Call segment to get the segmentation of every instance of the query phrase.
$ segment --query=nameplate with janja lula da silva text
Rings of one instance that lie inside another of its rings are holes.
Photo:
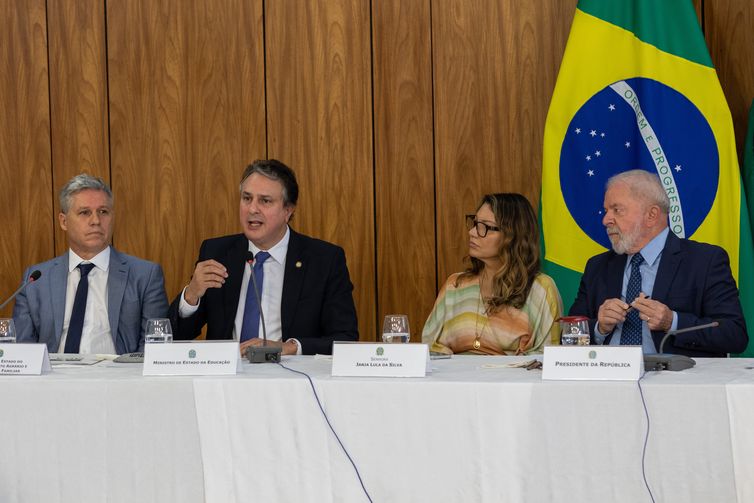
[[[235,375],[240,369],[240,363],[239,342],[229,341],[181,341],[170,343],[149,343],[145,345],[143,375],[148,376],[173,375]]]
[[[353,377],[425,377],[429,362],[428,345],[417,343],[371,343],[357,342],[353,343],[341,342],[333,343],[332,376]]]
[[[32,343],[13,343],[11,344],[0,344],[0,375],[40,375],[51,371],[51,366],[46,344]]]
[[[546,346],[544,351],[542,379],[556,380],[639,380],[644,372],[644,360],[641,346]]]

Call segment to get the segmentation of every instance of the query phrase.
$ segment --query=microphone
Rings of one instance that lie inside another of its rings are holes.
[[[663,353],[665,343],[669,336],[703,329],[716,327],[720,324],[716,321],[710,323],[674,330],[668,330],[661,340],[658,354],[644,356],[645,370],[656,371],[667,370],[674,371],[678,371],[693,367],[696,361],[684,355],[670,354]]]
[[[256,259],[252,253],[248,250],[246,261],[251,267],[250,282],[248,287],[253,288],[257,305],[259,309],[261,321],[263,338],[263,346],[251,346],[246,349],[246,357],[250,363],[263,363],[267,362],[276,363],[280,362],[282,348],[267,346],[266,326],[261,302],[261,298],[253,269],[253,265]]]
[[[0,305],[0,310],[2,309],[12,300],[25,288],[30,284],[38,280],[41,276],[41,272],[38,270],[34,270],[30,275],[28,279],[5,301]]]

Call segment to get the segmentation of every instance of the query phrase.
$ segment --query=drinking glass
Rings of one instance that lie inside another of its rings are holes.
[[[410,335],[409,324],[407,315],[397,314],[385,315],[383,324],[382,339],[384,343],[407,343],[410,339]]]
[[[0,344],[12,343],[16,343],[16,334],[15,327],[13,319],[9,318],[2,318],[0,321]]]
[[[559,319],[561,326],[561,345],[590,345],[590,335],[588,322],[588,318],[583,316],[566,316]]]
[[[171,343],[173,340],[172,328],[169,319],[149,319],[146,326],[145,339],[145,343]]]

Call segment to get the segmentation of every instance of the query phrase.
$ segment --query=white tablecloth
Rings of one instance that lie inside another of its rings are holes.
[[[0,501],[154,502],[317,501],[367,501],[354,471],[322,417],[307,380],[274,364],[244,365],[244,373],[233,377],[143,378],[140,365],[106,364],[88,368],[56,368],[54,374],[38,377],[0,377]],[[309,373],[332,424],[357,466],[373,501],[460,501],[625,502],[650,501],[642,477],[642,450],[647,423],[637,382],[542,382],[540,372],[500,367],[516,358],[464,357],[433,361],[434,372],[424,379],[330,378],[330,360],[296,357],[283,359],[285,365]],[[649,373],[641,382],[650,416],[650,431],[645,462],[646,477],[656,501],[754,502],[754,368],[754,360],[699,360],[695,368],[681,372]]]

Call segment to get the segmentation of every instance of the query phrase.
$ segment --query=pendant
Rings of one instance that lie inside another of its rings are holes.
[[[475,340],[473,344],[473,348],[477,350],[480,349],[481,345],[480,341],[478,340],[479,339]]]

